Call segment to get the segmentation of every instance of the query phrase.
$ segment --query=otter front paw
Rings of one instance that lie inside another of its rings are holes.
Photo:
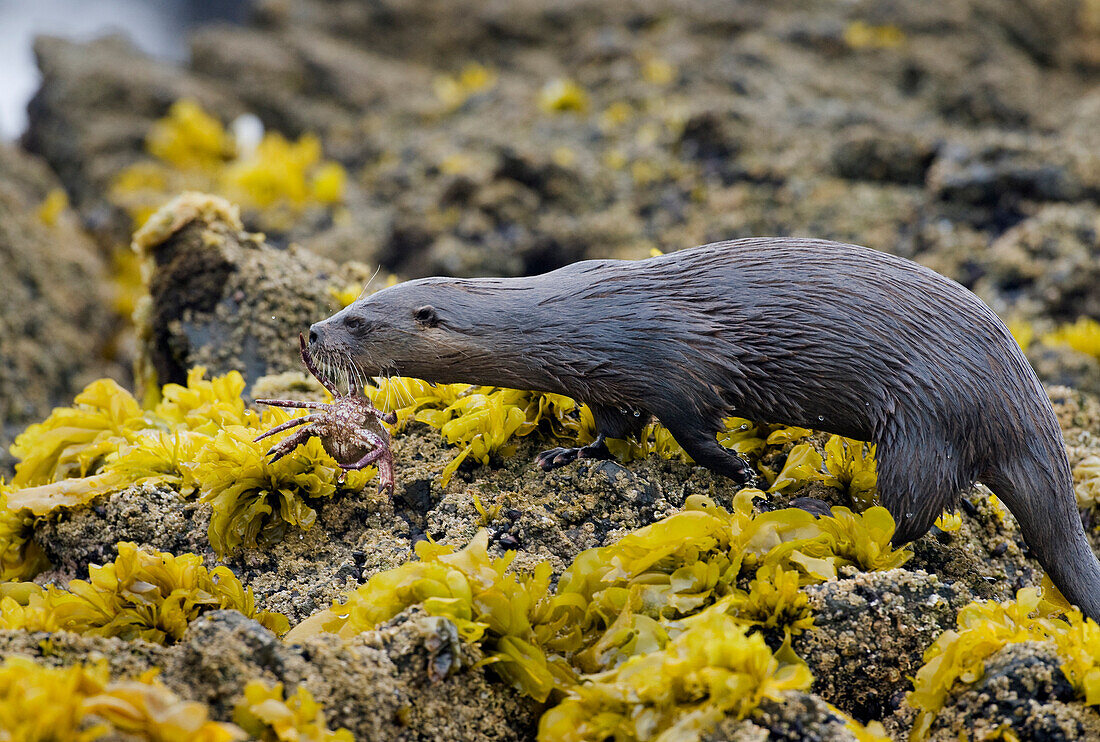
[[[604,441],[603,436],[599,436],[595,442],[586,446],[573,448],[558,448],[550,449],[539,454],[536,458],[536,462],[542,470],[547,471],[569,464],[578,459],[608,459],[613,458]]]

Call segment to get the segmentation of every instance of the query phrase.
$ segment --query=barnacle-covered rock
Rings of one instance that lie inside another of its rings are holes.
[[[951,692],[932,720],[926,740],[957,740],[963,734],[975,739],[1008,732],[1019,739],[1092,740],[1100,731],[1100,715],[1084,709],[1075,691],[1060,668],[1062,661],[1054,647],[1045,642],[1022,639],[998,650],[986,659],[978,679]]]
[[[846,575],[845,579],[805,587],[814,620],[813,628],[795,638],[793,646],[815,671],[814,693],[861,720],[885,719],[899,705],[910,684],[910,678],[921,665],[924,650],[939,634],[954,623],[956,613],[971,597],[964,585],[950,583],[921,571],[890,570]]]
[[[373,739],[489,742],[531,740],[537,719],[537,705],[488,680],[484,669],[476,665],[481,656],[475,645],[457,644],[453,623],[420,613],[405,615],[391,624],[349,640],[333,636],[320,636],[288,645],[236,612],[212,612],[196,621],[165,663],[165,675],[210,703],[215,715],[229,717],[248,683],[261,678],[266,685],[281,681],[287,689],[303,687],[325,704],[325,720],[330,729],[345,727],[359,739]],[[448,671],[433,674],[433,667]]]
[[[111,308],[106,263],[93,242],[81,231],[75,214],[63,205],[68,202],[61,184],[38,159],[7,145],[0,146],[0,266],[0,353],[0,459],[0,473],[11,465],[6,450],[17,431],[28,423],[47,415],[51,407],[69,399],[79,386],[97,376],[123,371],[105,358],[116,322]],[[53,202],[49,210],[40,209],[46,202]]]
[[[815,694],[788,690],[780,701],[764,697],[751,715],[743,719],[728,717],[712,730],[699,737],[700,742],[770,742],[780,740],[827,740],[839,742],[885,742],[890,739],[878,724],[863,726]]]
[[[1100,300],[1093,289],[1100,280],[1100,271],[1095,262],[1096,236],[1100,226],[1100,208],[1090,203],[1060,204],[1044,204],[1026,219],[1009,229],[991,244],[982,261],[986,272],[975,288],[997,311],[1052,318],[1058,322],[1074,322],[1080,317],[1100,318]]]
[[[294,346],[286,342],[314,321],[338,308],[329,289],[342,287],[352,280],[332,263],[293,246],[282,252],[268,246],[260,235],[245,233],[236,208],[220,198],[193,193],[177,198],[157,212],[134,237],[134,248],[141,258],[149,296],[139,304],[135,318],[139,334],[140,379],[144,385],[185,382],[187,369],[200,364],[217,374],[239,369],[248,384],[266,374],[299,369]]]

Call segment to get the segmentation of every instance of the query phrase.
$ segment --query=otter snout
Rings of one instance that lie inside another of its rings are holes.
[[[326,349],[332,348],[338,339],[342,329],[339,325],[333,326],[332,317],[319,321],[311,325],[308,334],[308,344],[310,352],[314,354],[322,352]]]

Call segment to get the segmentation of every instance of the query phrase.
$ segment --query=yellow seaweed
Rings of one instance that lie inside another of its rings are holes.
[[[243,699],[235,706],[234,721],[254,738],[268,742],[354,742],[354,736],[346,729],[331,730],[327,727],[322,706],[304,686],[299,685],[294,694],[284,698],[283,683],[277,683],[270,686],[259,680],[252,680],[245,686]]]
[[[278,613],[257,610],[251,588],[245,588],[228,567],[205,568],[200,557],[194,554],[173,555],[141,548],[130,542],[119,542],[118,556],[112,563],[89,567],[89,580],[73,580],[64,588],[49,586],[42,588],[28,584],[22,602],[9,594],[0,599],[0,628],[33,631],[69,631],[97,636],[113,636],[128,640],[141,639],[157,643],[171,643],[181,639],[189,624],[205,611],[232,608],[258,621],[276,633],[285,633],[288,628],[287,619]]]
[[[108,735],[162,742],[222,742],[245,739],[247,735],[236,725],[210,721],[206,707],[201,704],[184,700],[154,679],[155,670],[132,680],[111,680],[105,663],[57,668],[44,667],[24,657],[10,655],[0,665],[0,740],[68,740],[72,742],[90,742]]]

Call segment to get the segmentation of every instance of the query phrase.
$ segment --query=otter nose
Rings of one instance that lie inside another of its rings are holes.
[[[317,326],[313,325],[310,329],[309,336],[309,341],[310,345],[315,345],[319,340],[319,334],[317,330]]]

